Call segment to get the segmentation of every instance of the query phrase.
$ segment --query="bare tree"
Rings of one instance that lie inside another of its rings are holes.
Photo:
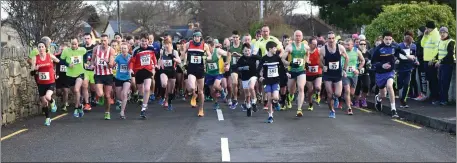
[[[85,5],[82,0],[66,1],[53,0],[49,1],[34,1],[26,0],[22,1],[10,0],[4,0],[2,7],[8,15],[8,22],[12,28],[16,30],[23,45],[30,45],[31,43],[39,41],[40,38],[44,36],[48,36],[56,41],[61,41],[65,38],[79,34],[82,30],[81,25],[81,21],[85,14],[82,9],[86,6]]]
[[[99,10],[100,14],[106,17],[107,17],[108,20],[114,18],[115,14],[115,12],[117,9],[116,4],[117,6],[117,1],[113,0],[101,0],[96,3],[97,9]]]
[[[299,7],[298,2],[300,1],[296,0],[291,0],[289,1],[267,1],[265,4],[265,12],[266,16],[277,14],[283,16],[292,14],[292,11]]]

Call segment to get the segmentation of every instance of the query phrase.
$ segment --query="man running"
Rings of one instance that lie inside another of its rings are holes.
[[[329,117],[332,118],[336,118],[335,114],[334,105],[338,105],[337,99],[341,96],[342,88],[342,77],[346,77],[346,73],[348,65],[349,60],[345,49],[343,45],[336,45],[335,34],[331,30],[328,34],[327,42],[324,46],[324,48],[319,49],[320,59],[320,66],[323,67],[323,76],[324,84],[327,94],[327,102],[330,110]],[[343,68],[340,65],[342,57],[345,58],[345,62]]]
[[[242,82],[242,86],[244,91],[245,100],[244,101],[243,107],[243,111],[246,110],[247,112],[247,116],[252,116],[252,111],[257,113],[257,109],[256,105],[257,101],[256,97],[255,84],[257,83],[256,68],[257,68],[260,57],[259,55],[252,55],[251,49],[251,45],[248,43],[244,43],[242,47],[243,49],[243,55],[239,60],[237,64],[238,70],[240,74]]]
[[[218,95],[221,90],[222,92],[221,81],[223,74],[225,65],[228,65],[229,63],[228,61],[224,62],[222,58],[222,56],[230,57],[230,55],[225,51],[221,49],[216,47],[216,44],[219,44],[218,40],[211,38],[207,40],[207,44],[209,45],[209,51],[212,52],[207,58],[206,69],[206,76],[205,74],[206,82],[206,86],[208,86],[210,90],[210,94],[213,98],[215,102],[214,106],[214,110],[220,109],[219,108],[218,99]]]
[[[105,105],[106,105],[104,117],[105,120],[110,120],[110,110],[111,104],[115,104],[111,97],[113,80],[112,69],[114,66],[114,60],[115,50],[111,48],[108,44],[109,42],[108,35],[102,34],[100,39],[102,44],[94,48],[93,52],[93,56],[91,60],[93,66],[95,66],[94,78],[96,86],[96,93],[98,98],[103,98],[104,96],[106,100]]]
[[[68,77],[66,76],[67,66],[63,63],[58,62],[56,69],[57,74],[56,79],[56,88],[58,92],[60,92],[62,99],[62,111],[67,112],[67,107],[69,107],[68,101],[69,89],[70,87],[68,83]],[[59,48],[59,50],[56,54],[56,56],[60,61],[61,59],[61,58],[63,50],[67,48],[67,45],[63,44],[61,44]]]
[[[365,62],[363,55],[357,47],[354,47],[354,43],[352,39],[350,39],[350,38],[345,40],[345,44],[346,52],[348,56],[348,68],[346,72],[346,77],[343,77],[344,100],[345,100],[348,108],[347,110],[347,114],[349,115],[353,115],[352,105],[356,104],[354,100],[351,105],[351,99],[355,99],[356,98],[350,96],[354,96],[355,90],[357,84],[359,72],[363,69]],[[342,58],[343,62],[347,63],[346,62],[346,58]]]
[[[303,36],[302,31],[298,30],[294,32],[294,42],[286,46],[284,52],[281,56],[283,60],[285,66],[288,66],[288,70],[291,74],[291,78],[288,81],[287,85],[289,93],[286,103],[287,107],[291,109],[292,103],[293,98],[294,100],[294,93],[296,92],[296,88],[298,85],[298,105],[296,117],[300,117],[304,114],[302,112],[302,108],[304,97],[304,89],[306,82],[305,64],[308,59],[309,46],[303,43]],[[284,96],[285,100],[287,98]]]
[[[412,70],[414,69],[414,65],[418,65],[420,63],[417,61],[411,61],[404,57],[400,56],[396,66],[397,79],[396,84],[397,82],[397,87],[399,91],[400,103],[400,108],[406,108],[410,107],[408,106],[406,101],[408,96],[410,87],[410,83],[412,76]],[[403,42],[399,44],[399,46],[406,54],[407,55],[412,55],[416,56],[416,46],[413,42],[413,34],[411,31],[407,31],[404,35],[404,40]]]
[[[93,54],[93,49],[96,45],[95,46],[92,42],[92,37],[89,33],[85,33],[84,36],[84,40],[85,42],[83,48],[87,49],[86,50],[86,53],[83,58],[85,71],[84,80],[82,86],[82,90],[83,96],[85,101],[91,101],[94,105],[95,103],[95,96],[96,98],[95,90],[94,71],[94,67],[90,64]],[[90,111],[91,109],[91,105],[86,104],[84,107],[85,112],[86,111]],[[90,94],[91,100],[89,100],[89,92],[90,90]]]
[[[391,111],[393,119],[399,117],[396,111],[395,100],[395,94],[393,88],[393,79],[395,74],[394,69],[394,65],[396,61],[396,58],[405,57],[410,60],[415,60],[415,56],[411,55],[406,55],[406,53],[397,46],[392,44],[392,34],[389,30],[383,33],[383,43],[376,48],[372,57],[372,64],[375,69],[376,80],[376,84],[379,89],[379,93],[375,97],[375,107],[378,111],[382,111],[382,101],[386,96],[386,92],[387,90],[390,97],[389,99],[391,104]]]
[[[319,106],[320,100],[320,96],[322,81],[322,68],[320,65],[320,61],[319,50],[317,47],[317,38],[313,38],[309,40],[309,45],[310,49],[309,51],[309,55],[306,67],[306,76],[307,96],[309,104],[308,110],[311,111],[313,110],[313,106],[312,95],[315,94],[316,102]]]
[[[86,53],[86,49],[81,47],[79,47],[78,40],[77,38],[72,38],[71,41],[71,48],[66,48],[62,53],[61,59],[64,61],[67,67],[67,71],[66,74],[68,79],[68,83],[70,87],[73,87],[73,89],[75,104],[74,117],[82,117],[84,114],[82,107],[83,109],[83,107],[80,100],[81,100],[81,86],[82,86],[85,74],[85,71],[83,62],[83,58]],[[86,102],[85,100],[85,104],[89,104],[88,98]]]
[[[211,53],[208,46],[202,39],[202,33],[199,31],[195,31],[193,34],[193,40],[192,40],[185,44],[183,53],[188,66],[188,71],[187,69],[188,77],[188,82],[186,87],[188,91],[192,93],[191,106],[196,108],[197,104],[196,99],[197,101],[197,96],[200,104],[199,107],[198,116],[203,118],[204,112],[203,108],[204,104],[204,94],[203,94],[205,67],[205,61],[204,57],[208,56]],[[196,92],[194,91],[198,91],[198,96]]]
[[[116,57],[115,60],[116,65],[117,69],[117,73],[115,76],[116,95],[118,100],[117,99],[116,106],[116,110],[120,110],[120,117],[121,119],[125,119],[125,106],[126,108],[128,94],[130,90],[131,85],[130,78],[131,80],[130,72],[128,68],[128,64],[130,60],[131,56],[128,52],[129,52],[129,47],[128,43],[121,43],[121,54]]]
[[[230,68],[231,76],[228,81],[229,88],[228,95],[228,100],[229,105],[231,104],[230,108],[235,110],[238,103],[237,99],[238,93],[238,74],[236,66],[237,62],[242,55],[242,45],[240,39],[239,33],[236,30],[232,32],[232,35],[233,41],[230,45],[228,49],[229,54],[232,58],[228,59],[230,62]]]
[[[139,103],[141,104],[141,108],[140,117],[146,118],[146,111],[151,89],[151,85],[153,81],[153,73],[154,69],[157,65],[156,60],[156,56],[153,47],[149,46],[147,33],[140,36],[141,44],[139,48],[135,49],[129,63],[130,74],[131,73],[135,74],[136,82],[139,93]]]
[[[279,55],[276,55],[277,50],[277,45],[274,41],[269,41],[266,45],[267,53],[260,61],[257,70],[259,73],[259,80],[263,82],[266,95],[267,99],[267,104],[269,116],[266,123],[273,123],[274,120],[273,115],[273,105],[277,111],[280,107],[278,103],[279,97],[279,90],[280,74],[286,74],[289,78],[290,75],[285,68],[281,59]]]

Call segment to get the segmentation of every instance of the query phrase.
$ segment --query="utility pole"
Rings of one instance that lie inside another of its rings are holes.
[[[260,21],[264,22],[263,21],[263,16],[264,8],[264,4],[263,0],[260,0]]]
[[[117,0],[117,15],[118,29],[118,30],[121,35],[121,25],[120,10],[120,0]]]
[[[310,6],[310,13],[311,17],[310,15],[311,20],[312,32],[312,36],[315,36],[315,32],[313,20],[314,19],[313,14],[312,7],[313,9],[311,2],[312,1],[308,1]]]

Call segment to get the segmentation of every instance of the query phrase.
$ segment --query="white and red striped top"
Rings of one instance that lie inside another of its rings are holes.
[[[110,55],[111,47],[107,47],[109,48],[104,50],[106,51],[102,51],[100,47],[102,46],[98,46],[95,58],[96,59],[95,62],[95,75],[112,75],[112,68],[108,66]]]

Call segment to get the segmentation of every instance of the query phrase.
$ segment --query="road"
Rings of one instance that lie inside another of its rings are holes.
[[[156,103],[149,106],[148,119],[144,120],[139,119],[139,107],[135,105],[128,105],[126,116],[126,120],[119,119],[117,111],[113,110],[111,120],[103,120],[103,113],[102,108],[95,108],[81,119],[74,118],[69,114],[53,121],[50,127],[43,126],[44,117],[37,117],[2,128],[2,138],[21,129],[28,130],[1,141],[1,159],[5,162],[15,161],[26,162],[34,161],[43,162],[57,161],[110,162],[170,162],[174,161],[189,162],[218,162],[222,161],[243,162],[249,161],[262,162],[334,162],[349,161],[400,162],[407,161],[434,162],[441,161],[456,162],[456,140],[454,136],[427,128],[421,128],[394,121],[388,116],[375,112],[366,112],[355,108],[353,116],[345,115],[343,111],[337,110],[336,119],[329,119],[325,103],[315,107],[313,112],[305,111],[303,117],[296,119],[294,110],[288,111],[274,112],[275,121],[272,125],[265,123],[268,114],[262,110],[249,117],[241,109],[231,110],[225,105],[221,108],[223,120],[219,120],[217,112],[210,107],[213,103],[206,103],[205,117],[201,118],[197,117],[197,109],[189,107],[188,103],[177,99],[174,111],[166,111]],[[63,114],[56,112],[53,116]]]

